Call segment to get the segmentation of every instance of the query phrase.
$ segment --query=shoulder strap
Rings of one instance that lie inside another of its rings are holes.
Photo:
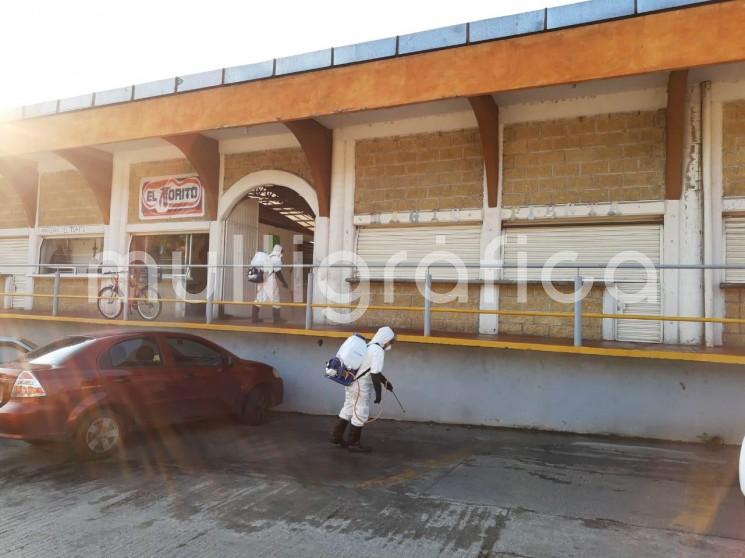
[[[370,372],[371,368],[369,368],[361,374],[355,377],[355,382],[359,380],[363,377]]]

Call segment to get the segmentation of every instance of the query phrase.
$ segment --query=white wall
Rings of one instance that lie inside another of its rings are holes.
[[[701,363],[539,353],[523,351],[420,345],[400,343],[387,355],[385,371],[406,409],[403,415],[390,397],[384,396],[383,417],[401,420],[428,421],[632,436],[697,442],[702,436],[720,436],[729,443],[739,443],[745,431],[745,378],[739,366]],[[321,376],[323,363],[337,351],[340,340],[308,337],[219,332],[203,332],[206,336],[242,357],[262,361],[275,367],[285,381],[285,402],[281,410],[330,415],[337,413],[343,401],[343,388]],[[77,325],[0,320],[0,328],[42,344],[63,334],[81,331]],[[373,416],[377,415],[379,407],[373,406]]]

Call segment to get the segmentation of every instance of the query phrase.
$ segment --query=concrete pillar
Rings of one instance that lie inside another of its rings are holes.
[[[703,264],[703,236],[701,183],[701,98],[698,83],[689,89],[686,129],[684,180],[682,197],[679,212],[680,264]],[[703,272],[699,270],[681,270],[676,273],[677,277],[679,308],[679,314],[686,316],[704,316],[703,287]],[[699,344],[703,341],[704,327],[701,323],[680,322],[678,328],[678,342],[682,344]]]
[[[499,171],[497,208],[488,207],[486,187],[486,177],[484,177],[484,201],[480,248],[482,265],[488,266],[497,264],[502,259],[502,251],[499,245],[501,234],[501,214],[503,183],[503,169],[500,163]],[[480,277],[485,281],[480,290],[480,298],[479,309],[484,310],[499,310],[499,287],[494,284],[494,280],[503,277],[502,270],[486,268],[481,270]],[[488,334],[498,334],[498,315],[481,314],[479,318],[479,333]],[[504,126],[500,124],[499,141],[499,161],[503,162],[503,138]]]
[[[127,235],[126,230],[128,219],[129,189],[130,160],[123,154],[115,154],[113,160],[112,184],[110,218],[110,224],[105,228],[104,243],[104,252],[117,254],[123,257],[127,254]]]
[[[480,290],[480,302],[479,309],[484,310],[498,310],[499,296],[499,287],[494,284],[494,280],[502,276],[501,270],[487,267],[497,264],[501,257],[501,250],[498,249],[501,232],[501,209],[485,207],[482,224],[481,239],[481,262],[484,267],[480,275],[484,282]],[[498,330],[498,315],[481,314],[479,318],[479,333],[488,334],[496,334]]]
[[[330,210],[328,222],[327,245],[322,257],[319,249],[319,237],[320,229],[316,228],[316,250],[319,254],[314,256],[314,261],[319,262],[326,256],[344,252],[350,254],[354,251],[354,185],[355,180],[354,167],[354,141],[340,138],[335,130],[333,141]],[[326,291],[328,287],[343,296],[335,302],[350,302],[348,294],[351,289],[346,279],[351,275],[351,269],[320,270],[316,276],[314,301],[325,300]],[[321,319],[321,311],[315,311],[314,320]]]

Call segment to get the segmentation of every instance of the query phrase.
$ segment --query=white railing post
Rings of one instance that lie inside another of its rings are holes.
[[[432,276],[429,268],[428,267],[425,279],[425,289],[424,312],[424,336],[431,336],[431,322],[432,290]]]
[[[313,323],[313,305],[314,273],[312,268],[307,277],[306,296],[305,329],[312,329]],[[302,273],[302,267],[301,270]]]
[[[53,288],[52,309],[52,316],[57,316],[59,312],[59,301],[60,279],[60,269],[56,269],[54,276]]]
[[[124,279],[119,281],[120,288],[123,292],[123,301],[122,318],[125,322],[129,320],[129,277],[130,273],[129,266],[125,266]],[[118,270],[116,273],[120,273]],[[123,288],[120,286],[123,285]]]
[[[578,270],[577,274],[575,278],[574,287],[574,346],[578,347],[582,346],[582,299],[581,294],[583,282]]]
[[[214,310],[214,287],[216,279],[216,272],[212,271],[211,272],[208,267],[208,274],[207,291],[208,291],[206,304],[205,319],[207,324],[211,324],[213,322]]]

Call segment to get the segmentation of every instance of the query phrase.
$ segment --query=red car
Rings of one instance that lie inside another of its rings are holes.
[[[171,332],[124,332],[71,336],[30,352],[17,362],[3,364],[0,368],[0,437],[24,440],[32,444],[61,440],[71,441],[80,454],[87,457],[103,457],[118,451],[127,431],[166,424],[180,423],[220,415],[235,415],[248,424],[263,423],[268,409],[282,403],[283,383],[273,368],[265,364],[240,359],[226,350],[198,336]]]

